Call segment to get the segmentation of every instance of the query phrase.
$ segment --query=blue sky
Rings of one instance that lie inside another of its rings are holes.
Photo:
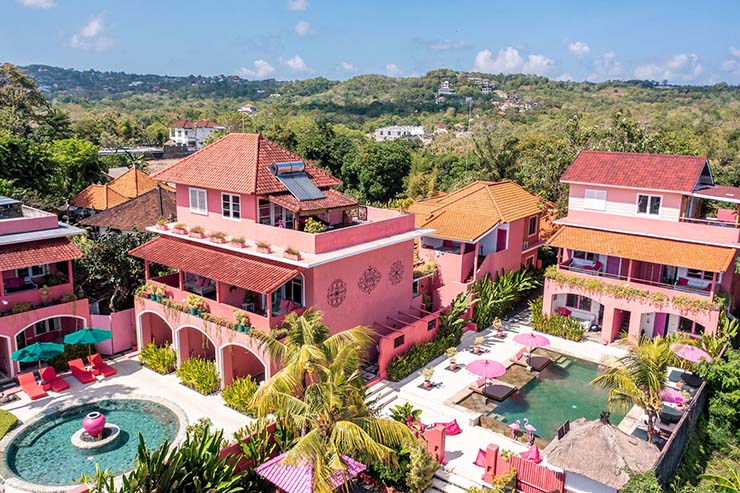
[[[76,68],[179,75],[239,74],[247,78],[291,79],[318,76],[341,79],[368,72],[410,77],[437,68],[512,73],[525,72],[572,80],[649,79],[696,84],[721,82],[740,83],[740,2],[729,0],[675,1],[597,0],[584,1],[410,0],[230,0],[202,1],[180,0],[0,0],[0,60],[23,65],[37,63]]]

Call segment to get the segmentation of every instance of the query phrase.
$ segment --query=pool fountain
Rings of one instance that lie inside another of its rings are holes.
[[[43,412],[24,426],[8,434],[0,443],[0,474],[12,491],[57,492],[66,491],[79,480],[82,475],[95,475],[96,465],[116,476],[132,470],[137,453],[140,434],[148,448],[155,449],[166,441],[177,443],[184,438],[187,421],[184,411],[172,402],[157,397],[128,395],[83,402],[68,403]]]

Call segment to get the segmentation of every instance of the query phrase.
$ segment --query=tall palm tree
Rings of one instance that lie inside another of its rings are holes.
[[[630,352],[624,357],[606,362],[607,368],[606,372],[592,380],[590,383],[609,390],[608,402],[610,406],[616,406],[626,408],[634,404],[643,409],[647,415],[647,440],[652,443],[654,431],[654,425],[663,405],[663,401],[660,394],[666,385],[667,377],[667,367],[676,362],[676,356],[671,352],[669,342],[661,337],[657,337],[651,340],[643,339],[639,344],[632,347]]]
[[[719,493],[740,493],[740,468],[730,461],[727,461],[723,464],[727,472],[723,474],[713,470],[710,474],[705,474],[701,475],[701,479],[707,481],[712,487],[712,491],[715,491]]]

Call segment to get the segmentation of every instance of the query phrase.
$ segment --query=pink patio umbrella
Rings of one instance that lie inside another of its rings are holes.
[[[660,392],[660,396],[664,402],[678,404],[684,404],[687,400],[683,393],[675,389],[667,387]]]
[[[536,445],[532,445],[528,450],[519,454],[523,459],[536,463],[540,463],[542,460],[538,447]]]
[[[687,344],[676,343],[671,346],[671,351],[680,358],[693,363],[700,363],[702,359],[706,360],[708,362],[712,362],[712,357],[705,351],[695,346]]]
[[[488,359],[480,359],[472,362],[467,365],[467,369],[472,373],[487,379],[496,378],[502,376],[506,373],[506,368],[500,363],[496,361]]]
[[[284,453],[262,464],[255,469],[257,473],[286,493],[313,493],[313,478],[314,470],[309,464],[301,465],[288,465],[280,463],[288,453]],[[344,484],[347,480],[354,478],[366,469],[365,465],[346,456],[341,457],[347,467],[347,470],[336,470],[331,479],[332,485],[337,488]]]
[[[527,333],[518,334],[514,337],[514,341],[519,344],[523,345],[529,349],[529,353],[527,359],[527,363],[530,367],[531,359],[531,353],[534,348],[550,346],[550,342],[548,338],[542,335],[531,332]]]

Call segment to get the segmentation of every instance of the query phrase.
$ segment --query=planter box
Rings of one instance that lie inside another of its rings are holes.
[[[231,242],[230,245],[237,248],[247,248],[247,245],[245,241],[245,243]]]
[[[168,225],[166,224],[157,224],[156,227],[156,229],[160,230],[164,230],[165,231],[169,229]]]
[[[200,239],[205,238],[205,234],[204,233],[190,232],[189,235],[191,237]]]
[[[296,261],[300,261],[301,260],[301,256],[300,253],[296,254],[293,254],[284,252],[282,256],[285,258]]]
[[[214,237],[210,238],[210,240],[211,242],[219,244],[223,244],[226,243],[226,239],[224,238],[213,238]]]
[[[267,254],[271,253],[271,248],[269,247],[265,247],[257,246],[257,251],[261,253],[265,253]]]
[[[172,229],[173,233],[183,235],[187,234],[187,230],[183,229]]]

